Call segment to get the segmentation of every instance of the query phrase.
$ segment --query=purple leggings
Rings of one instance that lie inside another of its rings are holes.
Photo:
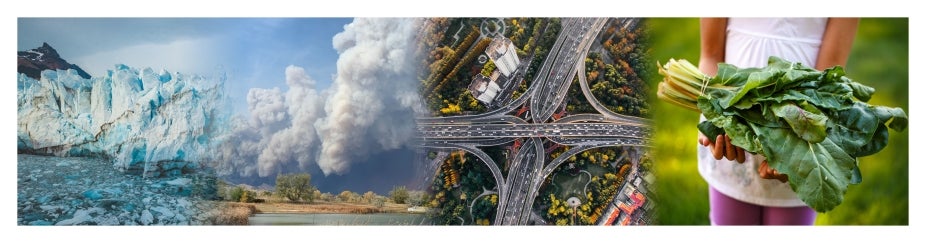
[[[806,206],[798,207],[770,207],[757,205],[743,202],[725,195],[710,186],[710,217],[712,225],[813,225],[816,217],[816,212],[812,209]]]

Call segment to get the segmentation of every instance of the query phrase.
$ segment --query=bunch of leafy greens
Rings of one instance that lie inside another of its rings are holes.
[[[665,79],[659,85],[658,95],[660,99],[689,109],[700,111],[708,119],[698,125],[699,130],[710,138],[725,133],[730,137],[732,144],[752,153],[764,155],[771,167],[788,176],[790,186],[801,200],[818,212],[827,212],[840,204],[849,184],[861,183],[861,175],[856,158],[877,153],[887,145],[889,128],[899,132],[907,128],[908,120],[905,112],[899,108],[869,105],[868,101],[874,92],[873,88],[857,83],[846,77],[844,69],[839,66],[820,71],[772,56],[765,68],[742,68],[722,63],[718,65],[717,75],[713,77],[705,75],[689,62],[672,60],[659,70]]]

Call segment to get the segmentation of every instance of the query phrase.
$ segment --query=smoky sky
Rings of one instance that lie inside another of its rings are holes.
[[[315,172],[313,183],[326,190],[362,184],[380,189],[391,188],[394,183],[407,184],[414,175],[413,153],[410,141],[414,137],[415,117],[424,114],[425,110],[419,94],[413,55],[415,34],[419,24],[415,19],[371,19],[359,18],[344,27],[344,31],[332,37],[332,47],[338,52],[337,71],[332,84],[326,89],[317,89],[315,77],[308,75],[303,67],[294,64],[284,69],[286,89],[251,88],[247,95],[248,115],[233,117],[230,122],[230,131],[220,138],[216,167],[219,174],[247,180],[259,180],[263,183],[280,173]]]

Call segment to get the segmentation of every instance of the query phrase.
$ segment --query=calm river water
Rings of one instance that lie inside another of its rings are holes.
[[[250,225],[431,225],[427,219],[426,215],[422,214],[384,213],[378,213],[374,214],[256,214],[249,218]]]

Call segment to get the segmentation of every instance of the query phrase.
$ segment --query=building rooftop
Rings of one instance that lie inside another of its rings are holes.
[[[477,74],[474,78],[468,88],[473,96],[478,100],[482,102],[487,105],[491,103],[498,94],[501,89],[497,83],[488,77],[481,74]]]
[[[643,204],[646,200],[646,197],[642,194],[638,192],[636,192],[631,198],[634,202],[634,204],[635,206],[639,206]]]
[[[615,219],[616,220],[620,213],[620,210],[614,210],[616,211],[612,212],[607,220],[604,224],[609,226],[614,224]]]
[[[621,220],[621,224],[622,226],[626,226],[630,224],[630,216],[623,216],[625,217]]]
[[[508,46],[513,43],[510,39],[503,37],[495,37],[486,49],[486,53],[489,57],[493,59],[497,59],[501,56],[505,54],[509,51]]]

